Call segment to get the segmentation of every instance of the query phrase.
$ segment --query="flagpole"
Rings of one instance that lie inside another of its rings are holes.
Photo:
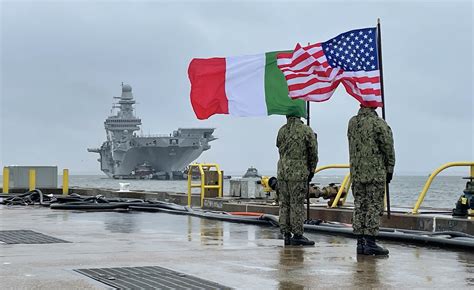
[[[308,180],[307,193],[306,192],[307,210],[307,220],[310,220],[310,192],[309,188],[310,180]],[[310,124],[310,100],[306,101],[307,119],[306,117],[307,125],[307,126],[311,127]],[[308,47],[310,45],[309,41],[308,43]]]
[[[383,106],[382,107],[382,117],[385,121],[385,107],[384,90],[383,75],[382,56],[381,32],[380,18],[378,18],[377,21],[377,40],[378,60],[380,74],[381,94]]]
[[[311,180],[308,180],[307,193],[306,192],[307,206],[307,220],[310,220],[310,195],[309,184]],[[307,116],[306,120],[307,122],[307,126],[311,127],[310,126],[310,101],[306,101],[307,105]]]
[[[380,74],[381,95],[382,99],[382,118],[386,121],[385,110],[384,86],[383,80],[383,76],[382,55],[381,32],[381,29],[380,18],[378,18],[377,21],[377,42],[378,58],[378,62]],[[389,182],[386,181],[386,193],[387,213],[387,217],[389,220],[391,215],[390,204],[389,183]]]

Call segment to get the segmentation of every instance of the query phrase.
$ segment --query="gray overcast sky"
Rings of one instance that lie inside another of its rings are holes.
[[[98,155],[85,151],[89,147],[98,147],[106,139],[103,123],[110,111],[113,96],[119,96],[121,81],[131,84],[137,102],[137,115],[142,118],[144,133],[168,134],[178,127],[215,127],[218,140],[197,160],[219,163],[226,172],[241,172],[251,165],[263,171],[275,171],[278,156],[275,144],[277,130],[286,121],[282,115],[264,118],[233,118],[222,114],[201,122],[196,119],[189,101],[190,85],[187,76],[187,67],[192,57],[234,56],[294,48],[297,42],[304,44],[324,41],[348,30],[376,25],[377,16],[382,19],[383,56],[387,119],[394,132],[398,173],[428,173],[444,162],[474,160],[473,43],[473,5],[471,1],[427,2],[402,1],[398,2],[312,1],[296,2],[232,1],[146,1],[139,1],[15,2],[1,1],[1,165],[57,165],[61,168],[70,168],[71,174],[86,173],[99,173]],[[319,135],[320,165],[332,163],[348,163],[348,153],[346,133],[348,120],[358,110],[358,104],[341,86],[329,102],[312,104],[312,127]]]

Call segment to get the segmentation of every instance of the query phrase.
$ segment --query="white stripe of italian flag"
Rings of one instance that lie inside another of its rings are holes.
[[[221,58],[193,59],[188,67],[188,73],[191,84],[191,103],[198,119],[206,119],[215,114],[229,114],[235,116],[265,116],[274,114],[283,115],[306,116],[304,101],[290,99],[288,95],[288,89],[286,81],[282,73],[277,66],[276,55],[280,52],[270,52],[256,55]]]

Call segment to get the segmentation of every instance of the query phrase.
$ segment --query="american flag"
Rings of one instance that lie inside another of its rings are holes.
[[[377,107],[383,106],[380,85],[380,73],[378,64],[376,28],[365,28],[345,32],[327,41],[304,47],[298,44],[293,52],[279,54],[277,58],[278,67],[283,73],[287,81],[290,98],[320,102],[328,100],[332,95],[339,84],[343,84],[347,92],[354,97],[362,104],[366,106]]]

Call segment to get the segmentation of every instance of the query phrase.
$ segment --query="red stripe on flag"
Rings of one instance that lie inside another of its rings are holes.
[[[287,53],[278,53],[277,55],[277,59],[279,59],[292,58],[293,52],[289,52]]]
[[[305,94],[298,95],[297,97],[292,97],[291,95],[291,91],[290,89],[290,94],[291,98],[296,99],[304,98],[310,95],[325,94],[326,94],[336,89],[339,84],[340,81],[339,80],[332,83],[328,83],[328,86],[326,87],[316,89],[309,92]]]
[[[206,119],[215,114],[228,114],[228,100],[225,91],[225,84],[226,62],[225,58],[211,58],[209,59],[193,59],[190,64],[188,70],[188,74],[191,84],[191,94],[190,92],[191,104],[198,119]]]
[[[288,85],[289,91],[296,91],[304,89],[307,87],[317,83],[322,84],[326,86],[330,86],[334,81],[337,81],[337,79],[332,81],[322,81],[316,77],[315,77],[303,83],[298,83],[290,85]]]
[[[321,43],[317,43],[315,44],[309,45],[303,48],[307,49],[306,50],[316,47],[321,47],[322,46]]]
[[[292,63],[279,65],[277,66],[281,69],[290,68],[297,65],[302,62],[306,60],[312,56],[307,53],[304,53],[294,59],[293,58],[291,62]]]
[[[321,48],[314,53],[315,54],[310,54],[309,49],[308,47],[304,48],[302,48],[298,43],[297,45],[294,52],[292,53],[285,53],[284,55],[280,54],[276,57],[281,61],[285,61],[284,65],[281,63],[277,65],[281,69],[289,68],[294,70],[294,66],[298,65],[298,64],[307,60],[310,58],[314,58],[317,59],[325,54]],[[313,45],[313,47],[320,47],[320,45]],[[296,57],[295,54],[300,54]],[[290,63],[285,63],[288,61],[290,61]]]
[[[296,70],[289,68],[283,68],[279,66],[278,66],[282,72],[287,72],[285,71],[296,73],[311,73],[311,71],[310,69],[318,70],[322,70],[322,69],[318,67],[322,67],[325,70],[331,66],[326,62],[321,63],[317,62],[310,64],[298,70]]]
[[[312,54],[313,57],[317,59],[320,57],[324,55],[324,51],[322,50],[317,51],[316,53]]]
[[[312,77],[312,76],[319,77],[326,77],[326,78],[330,76],[333,70],[333,68],[330,68],[325,71],[316,71],[304,73],[298,73],[285,75],[285,77],[288,81],[289,80],[297,78]],[[344,70],[340,70],[336,75],[336,76],[342,74]]]
[[[351,78],[343,78],[344,81],[350,82],[353,86],[359,90],[360,94],[365,95],[375,95],[380,96],[381,94],[381,90],[377,88],[365,88],[366,89],[359,88],[358,83]],[[376,83],[373,83],[374,87],[375,87]],[[353,89],[354,93],[357,93]]]
[[[374,77],[351,77],[351,79],[359,83],[380,83],[380,77],[378,76]]]
[[[383,107],[383,103],[382,102],[374,101],[369,101],[365,100],[359,95],[353,92],[351,88],[347,83],[346,85],[343,81],[343,85],[346,89],[347,93],[348,93],[358,100],[363,106],[372,107]]]

